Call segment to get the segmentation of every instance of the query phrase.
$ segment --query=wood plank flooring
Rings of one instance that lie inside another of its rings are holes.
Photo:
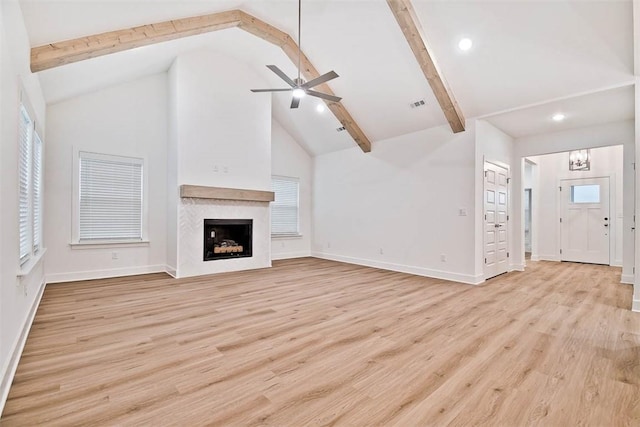
[[[478,287],[316,259],[278,261],[269,269],[176,280],[162,274],[52,285],[47,287],[24,351],[2,418],[2,425],[136,425],[321,426],[536,425],[558,426],[579,425],[608,426],[640,425],[640,314],[630,312],[632,287],[619,284],[620,269],[601,266],[566,263],[532,262],[526,271],[499,276]]]

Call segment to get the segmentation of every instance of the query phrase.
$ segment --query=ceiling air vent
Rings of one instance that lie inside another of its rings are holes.
[[[345,130],[347,129],[343,126],[340,127],[335,130],[338,132],[346,131]]]
[[[425,105],[425,101],[424,100],[420,100],[415,102],[410,103],[410,107],[413,108],[417,108]]]

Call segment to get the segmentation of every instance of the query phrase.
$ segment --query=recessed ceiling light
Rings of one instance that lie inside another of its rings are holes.
[[[565,115],[561,113],[557,113],[552,116],[552,120],[556,122],[560,122],[564,120],[565,119]]]
[[[305,92],[304,90],[300,88],[296,88],[295,90],[294,88],[292,95],[296,98],[302,98],[305,96]]]
[[[463,51],[467,51],[467,50],[471,49],[471,48],[473,44],[472,40],[468,38],[463,38],[459,41],[458,45],[459,49]]]
[[[322,104],[318,104],[316,108],[316,111],[320,113],[323,113],[325,110],[325,106]]]

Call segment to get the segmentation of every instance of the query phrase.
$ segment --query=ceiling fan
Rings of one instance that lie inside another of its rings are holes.
[[[289,78],[284,72],[274,65],[267,65],[267,67],[287,83],[291,87],[279,89],[251,89],[252,92],[281,92],[292,91],[292,96],[291,109],[298,108],[301,98],[308,95],[334,102],[339,102],[342,98],[313,90],[312,88],[340,76],[333,71],[328,72],[310,81],[306,82],[301,78],[301,68],[300,64],[301,60],[301,0],[298,0],[298,64],[297,69],[298,71],[297,78],[293,79]]]

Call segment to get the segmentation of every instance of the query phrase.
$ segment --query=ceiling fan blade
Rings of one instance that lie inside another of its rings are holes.
[[[292,100],[291,107],[289,108],[294,109],[299,107],[300,100],[301,99],[297,97],[293,97]]]
[[[281,70],[276,66],[274,65],[267,65],[267,69],[268,68],[276,74],[287,83],[292,87],[295,87],[296,85],[293,80],[292,80]]]
[[[330,95],[312,90],[305,90],[308,95],[328,100],[334,102],[338,102],[343,98],[331,95]]]
[[[340,76],[339,75],[333,71],[329,72],[301,85],[302,88],[308,89],[336,78]]]
[[[283,92],[287,91],[287,92],[292,90],[292,88],[289,88],[285,89],[251,89],[251,92]]]

